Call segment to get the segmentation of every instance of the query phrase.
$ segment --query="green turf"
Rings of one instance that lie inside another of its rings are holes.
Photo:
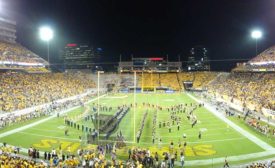
[[[173,141],[176,147],[180,143],[187,142],[187,147],[185,152],[186,156],[186,160],[209,159],[218,157],[233,156],[265,151],[264,150],[230,127],[203,107],[198,109],[194,112],[200,122],[193,128],[191,128],[190,121],[186,119],[186,114],[182,113],[178,114],[183,120],[179,132],[176,128],[176,124],[172,127],[172,131],[170,134],[167,128],[159,127],[159,122],[170,121],[170,115],[168,111],[157,111],[156,137],[162,139],[162,143],[159,143],[157,139],[153,145],[152,140],[152,132],[153,116],[156,110],[142,105],[143,102],[160,105],[165,107],[182,103],[196,103],[192,99],[185,94],[136,94],[136,100],[138,105],[136,109],[132,108],[126,115],[121,122],[118,129],[111,135],[111,140],[121,131],[127,142],[127,147],[118,151],[119,158],[127,158],[127,149],[136,146],[143,148],[150,148],[153,152],[157,151],[160,153],[168,150],[169,143]],[[76,129],[65,126],[63,116],[56,118],[17,133],[1,138],[1,142],[6,142],[10,144],[27,148],[31,146],[38,148],[42,151],[48,151],[53,148],[57,148],[61,145],[63,152],[67,153],[69,152],[73,153],[84,144],[79,141],[79,136],[85,136],[82,132]],[[101,105],[112,106],[113,110],[110,112],[101,112],[101,114],[108,114],[113,115],[116,111],[116,107],[123,104],[129,105],[134,102],[134,98],[133,94],[115,94],[101,98],[99,102]],[[148,110],[148,114],[139,144],[135,143],[135,136],[139,127],[140,127],[141,121],[146,110]],[[234,122],[253,134],[274,146],[275,142],[271,140],[266,140],[255,132],[238,121],[232,118]],[[85,108],[81,107],[66,114],[69,117],[76,117],[85,111]],[[78,123],[94,128],[94,124],[90,121],[86,122],[81,119]],[[198,133],[200,129],[207,130],[202,133],[202,139],[198,139]],[[64,136],[64,129],[69,128],[69,136]],[[16,125],[7,129],[0,131],[3,132],[16,128]],[[187,138],[182,138],[183,134],[187,134]],[[181,149],[176,148],[179,154]],[[93,102],[92,102],[89,105],[91,109]],[[20,126],[25,124],[20,124]]]

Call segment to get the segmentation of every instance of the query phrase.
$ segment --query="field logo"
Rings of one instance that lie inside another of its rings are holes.
[[[64,151],[66,153],[72,153],[76,152],[79,147],[80,147],[80,143],[76,142],[65,141],[61,140],[47,139],[43,139],[45,140],[41,140],[40,143],[37,144],[33,144],[34,147],[46,151],[46,150],[50,150],[54,148],[55,149],[59,149],[60,145],[63,152]]]

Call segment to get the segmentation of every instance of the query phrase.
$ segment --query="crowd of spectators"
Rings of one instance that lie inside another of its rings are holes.
[[[46,67],[42,66],[37,66],[39,67],[24,67],[24,69],[23,70],[29,73],[49,73],[50,72]]]
[[[121,78],[120,76],[121,80],[120,83],[118,87],[121,89],[125,89],[129,87],[134,86],[134,76],[129,74],[123,74],[122,76],[121,74]]]
[[[147,73],[139,74],[138,77],[139,80],[138,85],[141,87],[168,87],[175,90],[180,90],[184,88],[183,83],[185,81],[189,81],[193,82],[193,88],[202,88],[208,83],[215,78],[218,74],[219,73],[213,72],[183,72],[179,73]]]
[[[17,63],[15,62],[33,63],[39,63],[45,65],[48,63],[43,59],[29,50],[17,43],[9,43],[1,41],[0,44],[0,62],[12,62],[12,64]],[[1,66],[6,64],[0,64],[0,66]],[[19,65],[17,64],[16,64],[14,65]]]
[[[27,121],[33,119],[51,115],[55,114],[59,114],[59,112],[63,111],[68,109],[79,105],[83,105],[83,102],[85,102],[89,100],[93,95],[89,95],[89,94],[79,99],[72,100],[68,100],[66,101],[61,103],[53,102],[49,105],[45,107],[38,108],[33,111],[29,113],[23,114],[21,115],[13,113],[10,113],[7,115],[0,117],[0,129],[6,127],[10,126],[16,123],[19,123]]]
[[[46,168],[47,164],[42,160],[33,160],[33,158],[31,157],[25,156],[20,154],[20,148],[18,147],[7,145],[6,143],[2,143],[4,144],[0,147],[0,168],[20,167],[26,168],[29,167],[35,168],[33,167],[42,168]]]
[[[233,71],[263,71],[274,72],[275,70],[275,46],[272,46],[261,53],[246,63],[238,63],[236,67],[236,68],[233,69]]]
[[[175,90],[180,90],[181,88],[180,83],[177,77],[177,73],[163,73],[165,74],[160,74],[160,82],[161,86],[166,87],[168,87]]]
[[[184,168],[185,159],[183,150],[180,154],[174,151],[175,146],[172,141],[169,145],[169,152],[165,152],[161,153],[156,152],[152,153],[149,149],[143,149],[138,147],[130,148],[128,151],[128,158],[124,160],[117,159],[117,145],[114,143],[113,145],[109,144],[103,145],[99,145],[93,148],[87,149],[79,149],[76,154],[68,154],[62,153],[62,150],[58,149],[53,149],[49,152],[40,152],[35,149],[31,147],[28,150],[28,156],[23,155],[19,152],[19,148],[5,144],[0,147],[0,168],[12,167],[47,168],[45,167],[60,168],[81,168],[85,168],[83,167],[92,168],[106,167],[111,168],[149,168],[153,167],[160,168],[165,168],[169,167],[172,168],[179,164]],[[246,164],[245,167],[248,168],[271,168],[275,166],[275,160],[268,160],[266,161],[261,161],[254,163]]]
[[[56,100],[73,96],[86,92],[88,89],[95,88],[95,83],[88,77],[83,73],[50,73],[36,74],[14,73],[2,73],[0,76],[0,112],[9,112],[23,109],[34,106],[52,102]]]
[[[140,73],[139,75],[138,73],[139,82],[138,80],[138,85],[142,87],[159,87],[160,85],[160,74],[156,73]]]
[[[275,46],[273,46],[269,48],[264,51],[255,57],[251,59],[248,63],[257,63],[268,62],[272,61],[275,62]]]
[[[22,152],[18,150],[19,148],[5,144],[0,147],[0,168],[4,167],[35,167],[42,168],[46,167],[59,168],[73,168],[82,167],[96,168],[100,167],[117,168],[129,168],[156,167],[165,168],[169,167],[174,168],[177,162],[184,164],[184,155],[182,151],[180,155],[176,152],[153,153],[148,149],[144,149],[136,147],[128,150],[128,160],[122,160],[118,159],[116,153],[118,148],[116,142],[112,145],[108,144],[104,145],[99,145],[92,149],[79,149],[76,154],[68,154],[62,153],[62,149],[53,149],[49,152],[41,152],[38,150],[31,147],[28,150],[28,156],[22,155]],[[172,142],[169,146],[169,149],[173,151],[174,145]]]
[[[275,167],[275,160],[272,161],[270,160],[266,161],[264,161],[260,162],[252,163],[246,166],[246,168],[271,168]]]
[[[223,98],[227,97],[233,104],[237,100],[241,102],[241,106],[246,107],[253,105],[256,111],[261,111],[262,108],[270,109],[271,110],[275,110],[275,97],[274,93],[275,87],[275,73],[232,73],[230,74],[225,74],[221,75],[211,82],[208,86],[208,91],[216,96],[218,94],[222,96]]]
[[[215,78],[218,74],[217,72],[193,72],[194,77],[193,84],[193,88],[204,88],[206,85],[207,84]]]

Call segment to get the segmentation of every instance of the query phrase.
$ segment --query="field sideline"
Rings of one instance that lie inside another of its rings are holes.
[[[135,111],[133,107],[122,120],[115,133],[112,134],[111,139],[115,138],[117,134],[121,131],[127,143],[127,147],[121,149],[117,152],[120,158],[126,158],[128,149],[134,147],[149,148],[153,152],[157,151],[161,153],[168,150],[169,145],[172,141],[175,145],[175,150],[179,154],[182,149],[177,145],[186,142],[187,146],[185,150],[187,165],[194,165],[205,160],[207,164],[215,164],[223,162],[225,156],[232,156],[232,161],[247,160],[249,155],[253,159],[275,155],[273,144],[267,144],[274,150],[270,152],[260,144],[250,138],[217,116],[204,107],[199,108],[194,111],[199,123],[192,129],[190,122],[186,117],[185,113],[176,114],[182,118],[179,132],[176,125],[172,125],[170,134],[168,128],[159,127],[159,122],[170,121],[170,114],[167,110],[159,111],[141,104],[148,103],[158,105],[165,107],[178,104],[194,104],[197,102],[186,94],[136,94],[137,107]],[[42,151],[49,151],[53,148],[57,148],[61,145],[63,152],[68,153],[75,153],[78,148],[89,148],[94,146],[85,144],[79,140],[79,136],[85,136],[82,132],[73,128],[69,128],[69,136],[64,136],[64,130],[66,126],[62,117],[59,118],[53,116],[40,120],[41,123],[31,125],[25,129],[16,129],[0,133],[1,142],[6,142],[9,144],[26,148],[32,146]],[[122,104],[133,104],[134,98],[133,94],[114,94],[100,98],[99,103],[106,106],[112,106],[113,109]],[[135,142],[134,135],[140,126],[143,115],[148,110],[148,115],[145,121],[145,125],[141,136],[140,143]],[[152,138],[153,119],[155,112],[157,117],[156,128],[156,137],[162,139],[161,144],[157,139],[153,145]],[[70,111],[66,114],[70,117],[78,116],[85,110],[82,106]],[[93,122],[82,122],[82,123],[93,128]],[[114,114],[116,110],[101,113],[110,115]],[[202,133],[202,139],[197,138],[200,130]],[[92,107],[94,102],[91,102],[86,105]],[[186,138],[183,138],[183,134],[186,134]],[[260,156],[255,153],[261,154]],[[134,128],[136,131],[134,134]]]

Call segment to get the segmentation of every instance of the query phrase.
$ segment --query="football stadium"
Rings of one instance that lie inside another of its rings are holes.
[[[100,64],[95,64],[86,58],[81,59],[77,56],[86,53],[85,46],[73,43],[66,44],[64,55],[67,62],[64,71],[55,71],[48,59],[37,54],[18,42],[16,36],[16,21],[0,17],[0,168],[42,168],[46,167],[67,168],[87,167],[92,168],[170,168],[177,167],[198,168],[219,167],[270,168],[275,167],[275,45],[261,51],[247,61],[236,64],[229,72],[211,70],[206,56],[198,64],[186,65],[181,61],[169,61],[168,56],[140,57],[131,56],[131,60],[114,62],[116,69],[107,72]]]

